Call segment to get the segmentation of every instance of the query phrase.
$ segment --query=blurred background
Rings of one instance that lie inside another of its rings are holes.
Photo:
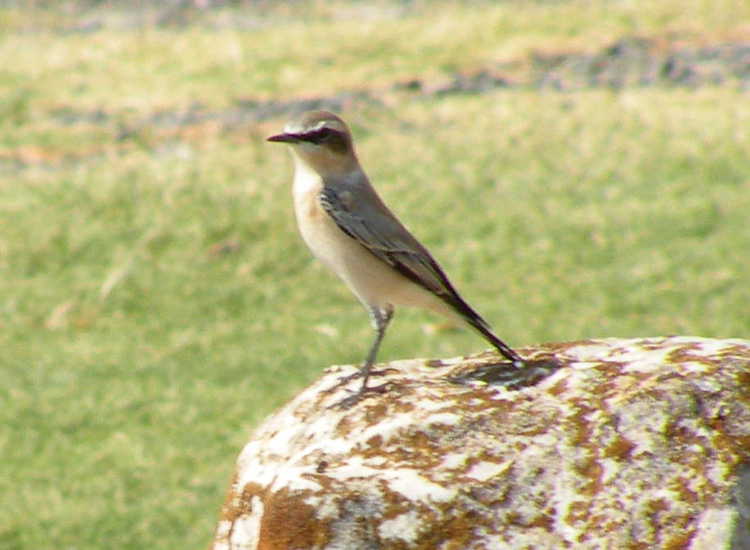
[[[359,362],[371,338],[367,313],[344,286],[313,261],[297,234],[291,206],[292,163],[284,148],[263,142],[297,110],[322,107],[340,113],[352,126],[362,163],[384,199],[441,263],[464,296],[514,348],[551,341],[678,334],[722,338],[748,336],[750,313],[750,4],[742,0],[372,1],[4,1],[0,1],[0,519],[0,549],[181,549],[207,546],[236,456],[258,422],[334,364]],[[482,339],[422,312],[402,310],[392,324],[379,359],[456,356],[485,350]]]

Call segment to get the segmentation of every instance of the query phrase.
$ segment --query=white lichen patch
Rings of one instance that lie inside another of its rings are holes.
[[[313,475],[315,472],[313,465],[307,466],[289,466],[275,469],[276,476],[270,486],[271,491],[276,491],[283,488],[290,491],[302,493],[318,491],[322,489],[321,484],[315,481]]]
[[[465,474],[468,477],[483,482],[501,474],[509,469],[512,464],[509,462],[501,463],[485,461],[474,463],[471,467]]]
[[[339,481],[346,481],[356,479],[379,477],[383,471],[387,469],[379,465],[371,463],[365,458],[360,455],[351,455],[346,461],[326,470],[325,474],[328,478]]]
[[[453,470],[464,469],[469,459],[469,455],[465,453],[447,453],[443,458],[438,468],[448,470]]]
[[[234,523],[228,519],[221,519],[218,524],[215,531],[215,536],[216,542],[213,547],[213,550],[229,550],[229,537]]]
[[[580,369],[584,369],[592,367],[601,362],[603,358],[609,359],[612,352],[612,347],[603,341],[595,341],[591,342],[570,347],[565,350],[565,356],[575,362],[572,368]]]
[[[438,399],[421,399],[419,405],[420,409],[425,412],[431,413],[435,411],[449,411],[455,408],[457,404],[455,401],[446,401]]]
[[[454,499],[457,493],[457,488],[446,488],[436,483],[432,482],[415,470],[401,468],[401,469],[388,470],[381,472],[381,479],[385,481],[386,485],[390,490],[399,494],[415,502],[446,502]]]
[[[381,444],[386,444],[395,437],[397,437],[407,429],[414,425],[415,418],[412,412],[398,413],[391,415],[387,418],[383,418],[381,421],[366,428],[357,439],[361,441],[367,441],[372,439],[376,439],[382,442]]]
[[[315,509],[316,517],[320,520],[324,520],[336,518],[340,515],[340,503],[329,494],[323,493],[319,493],[315,495],[309,496],[303,500],[305,504]]]
[[[454,413],[448,412],[443,412],[439,413],[434,413],[429,415],[425,420],[425,425],[436,425],[449,426],[458,424],[462,419],[462,415]]]
[[[417,536],[424,527],[423,519],[421,518],[416,510],[411,510],[407,512],[390,519],[383,520],[378,527],[378,533],[381,538],[385,540],[399,540],[411,545],[417,541]]]
[[[731,541],[735,526],[740,525],[737,509],[727,506],[721,507],[709,508],[701,513],[698,519],[694,537],[689,550],[706,550],[732,548]],[[734,548],[741,548],[739,545]]]
[[[237,518],[233,523],[229,540],[230,544],[230,548],[238,550],[254,550],[258,547],[260,532],[260,524],[263,516],[264,508],[262,501],[259,497],[253,497],[249,509],[249,513]]]

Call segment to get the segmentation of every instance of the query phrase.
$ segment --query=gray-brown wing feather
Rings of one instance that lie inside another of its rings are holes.
[[[403,275],[415,283],[436,294],[451,305],[458,306],[457,301],[465,305],[441,268],[428,252],[391,213],[374,193],[365,197],[356,195],[362,190],[356,189],[338,189],[333,186],[325,186],[320,192],[319,198],[322,208],[336,223],[340,229],[380,259],[386,262]]]

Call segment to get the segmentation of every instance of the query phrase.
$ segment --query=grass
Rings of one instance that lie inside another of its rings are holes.
[[[430,80],[497,60],[516,60],[520,72],[530,51],[577,51],[635,33],[698,42],[726,40],[740,31],[745,2],[693,2],[693,16],[680,2],[596,2],[448,4],[385,20],[353,19],[344,24],[326,11],[312,25],[290,20],[256,31],[204,28],[123,30],[109,27],[89,34],[58,32],[51,16],[33,33],[10,31],[0,39],[0,187],[0,492],[0,549],[195,548],[207,545],[234,460],[255,424],[334,363],[358,362],[371,336],[365,312],[344,287],[313,261],[296,234],[290,202],[291,163],[285,150],[262,141],[283,119],[225,127],[212,122],[178,125],[153,123],[155,112],[179,112],[196,103],[215,110],[229,107],[236,98],[310,97],[363,87],[383,92],[383,101],[344,112],[355,131],[361,159],[385,199],[440,260],[460,290],[512,345],[590,338],[692,334],[714,337],[744,337],[750,324],[747,214],[750,210],[750,107],[746,92],[732,88],[591,90],[571,94],[512,89],[477,95],[421,97],[389,91],[392,83],[415,77]],[[449,331],[427,313],[400,311],[384,344],[380,359],[451,356],[484,349],[484,343],[468,331]],[[21,30],[25,21],[16,10],[3,18]],[[94,115],[65,122],[64,113]]]

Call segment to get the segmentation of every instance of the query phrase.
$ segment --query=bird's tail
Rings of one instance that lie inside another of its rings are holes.
[[[478,332],[507,359],[511,361],[517,367],[523,366],[525,363],[524,359],[510,347],[494,334],[488,323],[462,299],[456,294],[451,304],[463,320]]]

